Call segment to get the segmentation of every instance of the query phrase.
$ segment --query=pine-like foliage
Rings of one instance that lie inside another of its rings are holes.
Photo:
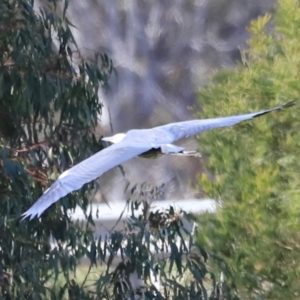
[[[270,107],[296,98],[296,106],[280,112],[276,112],[234,127],[205,133],[199,138],[201,151],[207,158],[207,175],[199,177],[199,186],[213,198],[221,200],[221,206],[215,216],[201,217],[202,229],[199,235],[199,243],[208,247],[218,266],[218,270],[222,269],[228,281],[232,280],[236,286],[238,296],[242,299],[299,299],[300,295],[299,275],[300,247],[299,212],[300,212],[299,187],[300,119],[299,115],[300,73],[300,3],[295,0],[280,0],[274,16],[267,15],[253,21],[249,29],[251,34],[248,50],[242,52],[243,62],[233,69],[221,71],[213,76],[213,83],[199,92],[199,100],[204,110],[197,116],[203,118],[249,112]]]

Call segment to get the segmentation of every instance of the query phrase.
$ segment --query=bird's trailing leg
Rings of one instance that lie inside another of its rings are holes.
[[[165,144],[160,147],[163,154],[167,154],[181,156],[186,156],[201,157],[201,155],[199,152],[195,151],[185,151],[183,147],[181,147],[171,144]]]
[[[171,155],[181,156],[188,157],[202,157],[201,153],[200,153],[196,151],[181,151],[183,152],[175,153],[168,153]]]

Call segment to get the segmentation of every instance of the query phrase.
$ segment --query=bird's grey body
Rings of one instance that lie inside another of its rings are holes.
[[[279,110],[285,107],[292,106],[295,102],[290,102],[284,105],[275,107],[271,109],[242,115],[200,120],[196,120],[173,123],[148,129],[134,130],[127,131],[127,134],[118,134],[110,138],[103,139],[114,143],[114,137],[117,142],[62,173],[58,178],[44,193],[31,208],[22,214],[23,219],[29,217],[31,219],[42,214],[46,209],[61,198],[74,191],[79,189],[85,184],[97,178],[109,170],[135,157],[153,150],[158,150],[165,154],[181,153],[185,149],[172,144],[175,141],[215,128],[231,126],[241,122],[247,120],[260,116],[275,110]]]

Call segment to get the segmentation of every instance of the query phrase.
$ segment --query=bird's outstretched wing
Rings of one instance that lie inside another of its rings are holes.
[[[184,138],[206,131],[221,127],[225,127],[234,125],[246,120],[261,116],[276,110],[281,110],[281,109],[295,105],[295,101],[292,101],[285,104],[269,109],[247,114],[216,118],[199,120],[195,120],[173,123],[168,124],[162,126],[156,127],[156,129],[166,131],[173,135],[173,140],[168,142],[173,142],[182,138]]]
[[[107,171],[151,149],[143,145],[125,142],[121,142],[104,149],[66,171],[61,174],[58,178],[28,210],[22,214],[23,219],[30,217],[31,220],[36,216],[38,217],[50,206],[61,198],[72,192],[81,188],[85,184],[97,178]]]

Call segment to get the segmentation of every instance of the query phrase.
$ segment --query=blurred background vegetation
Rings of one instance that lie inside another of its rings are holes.
[[[97,136],[113,134],[135,128],[148,128],[171,122],[187,120],[194,118],[192,107],[200,111],[202,105],[197,103],[198,89],[209,82],[209,75],[212,70],[223,68],[231,68],[241,59],[240,50],[246,48],[249,35],[247,28],[251,20],[267,13],[275,13],[277,2],[273,0],[179,0],[174,1],[164,0],[136,0],[90,1],[72,0],[66,13],[76,27],[71,29],[84,57],[94,57],[94,51],[106,52],[112,59],[118,75],[110,78],[110,90],[104,93],[100,91],[99,95],[104,104],[101,121],[96,129]],[[156,165],[148,160],[134,160],[124,164],[127,181],[118,170],[104,174],[98,181],[103,188],[95,194],[95,201],[112,201],[124,199],[124,190],[128,181],[138,183],[148,182],[156,186],[164,185],[164,198],[169,199],[183,199],[204,197],[198,190],[193,189],[191,183],[197,183],[197,173],[202,170],[202,162],[196,159],[184,158],[180,160],[170,157],[161,157]],[[198,148],[194,137],[179,142],[188,149]]]
[[[142,169],[134,162],[123,172],[117,169],[101,179],[66,197],[47,211],[40,220],[20,222],[18,216],[30,206],[61,172],[101,149],[100,136],[110,130],[119,131],[137,127],[147,127],[192,118],[192,114],[200,118],[234,114],[257,110],[298,98],[299,88],[299,51],[300,15],[299,0],[266,1],[157,1],[101,2],[97,3],[58,1],[3,0],[0,4],[0,217],[0,299],[299,299],[298,255],[299,249],[297,183],[299,165],[297,161],[299,120],[296,107],[230,128],[204,133],[199,138],[199,148],[203,155],[202,161],[161,159],[155,163],[142,160]],[[109,238],[93,236],[94,220],[87,207],[91,200],[119,200],[120,195],[130,201],[131,217],[121,231],[109,232]],[[172,209],[150,212],[148,203],[172,197],[187,198],[192,196],[208,196],[219,201],[220,207],[215,214],[200,215],[196,244],[193,232],[187,232],[182,219],[193,221],[189,215]],[[86,222],[71,221],[70,213],[78,205],[85,211]],[[162,188],[144,189],[143,181]],[[198,144],[191,140],[184,145],[195,149]],[[117,173],[121,176],[112,182],[111,175]],[[159,286],[153,279],[157,274],[160,278]],[[134,187],[125,190],[130,180]],[[106,115],[102,119],[104,101]],[[109,105],[111,118],[107,118]]]
[[[223,271],[227,279],[233,280],[238,289],[238,295],[243,299],[299,299],[300,292],[299,279],[299,207],[298,183],[299,179],[299,116],[297,108],[278,113],[237,126],[234,130],[228,129],[204,133],[199,139],[201,152],[208,157],[206,165],[208,175],[199,175],[199,188],[203,190],[211,197],[220,201],[220,207],[215,215],[202,216],[198,219],[202,225],[197,241],[203,246],[216,258],[215,263],[216,270]],[[242,61],[233,70],[225,70],[214,75],[209,87],[200,91],[199,99],[204,111],[197,116],[227,115],[269,107],[288,100],[299,98],[300,86],[299,60],[300,46],[299,42],[300,32],[299,21],[300,14],[299,1],[284,0],[279,2],[276,14],[263,16],[252,22],[249,30],[251,37],[248,42],[249,47],[242,52]]]

